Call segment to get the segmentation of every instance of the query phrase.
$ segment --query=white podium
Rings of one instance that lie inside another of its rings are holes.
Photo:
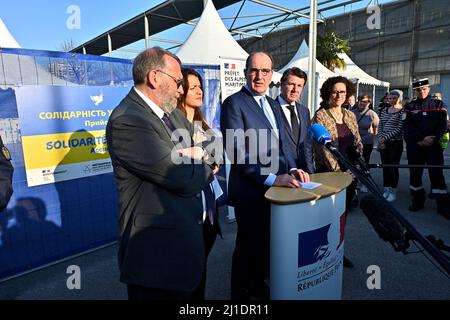
[[[323,183],[317,188],[312,190],[271,187],[264,196],[271,202],[270,278],[270,296],[272,300],[290,300],[341,299],[342,287],[344,239],[346,187],[352,182],[351,176],[346,173],[329,172],[311,175],[311,181]]]

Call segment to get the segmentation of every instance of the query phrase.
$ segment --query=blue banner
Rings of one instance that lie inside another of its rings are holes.
[[[105,130],[109,116],[114,108],[129,91],[130,87],[91,87],[79,86],[67,87],[45,86],[25,86],[16,89],[17,108],[18,108],[28,186],[34,186],[112,172],[112,167],[106,145]]]

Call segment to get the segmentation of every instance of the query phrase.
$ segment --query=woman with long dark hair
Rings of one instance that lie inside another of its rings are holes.
[[[182,69],[184,93],[180,96],[177,107],[182,110],[186,117],[194,126],[194,135],[193,139],[195,144],[200,144],[204,142],[213,140],[213,133],[203,116],[201,109],[203,102],[203,90],[202,79],[199,73],[193,69]],[[206,269],[207,258],[214,244],[217,234],[221,235],[218,216],[218,206],[216,201],[216,197],[214,183],[218,184],[217,180],[206,187],[202,192],[202,196],[204,207],[203,232],[205,247],[205,267],[202,279],[197,289],[194,294],[194,300],[205,300]],[[215,172],[219,169],[216,167]]]

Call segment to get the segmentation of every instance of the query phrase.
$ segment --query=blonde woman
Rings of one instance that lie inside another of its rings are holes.
[[[404,111],[402,101],[403,92],[399,90],[391,90],[387,97],[390,105],[381,111],[380,116],[380,120],[378,136],[378,148],[380,151],[381,159],[383,164],[399,164],[403,150],[403,129]],[[399,179],[399,172],[398,168],[383,168],[383,183],[384,189],[383,196],[390,202],[396,201],[396,192]]]

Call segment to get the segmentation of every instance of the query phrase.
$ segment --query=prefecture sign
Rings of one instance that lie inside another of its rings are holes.
[[[244,72],[245,66],[245,60],[225,58],[220,58],[220,74],[221,90],[221,94],[222,102],[229,96],[241,90],[242,86],[246,85],[246,80]]]

